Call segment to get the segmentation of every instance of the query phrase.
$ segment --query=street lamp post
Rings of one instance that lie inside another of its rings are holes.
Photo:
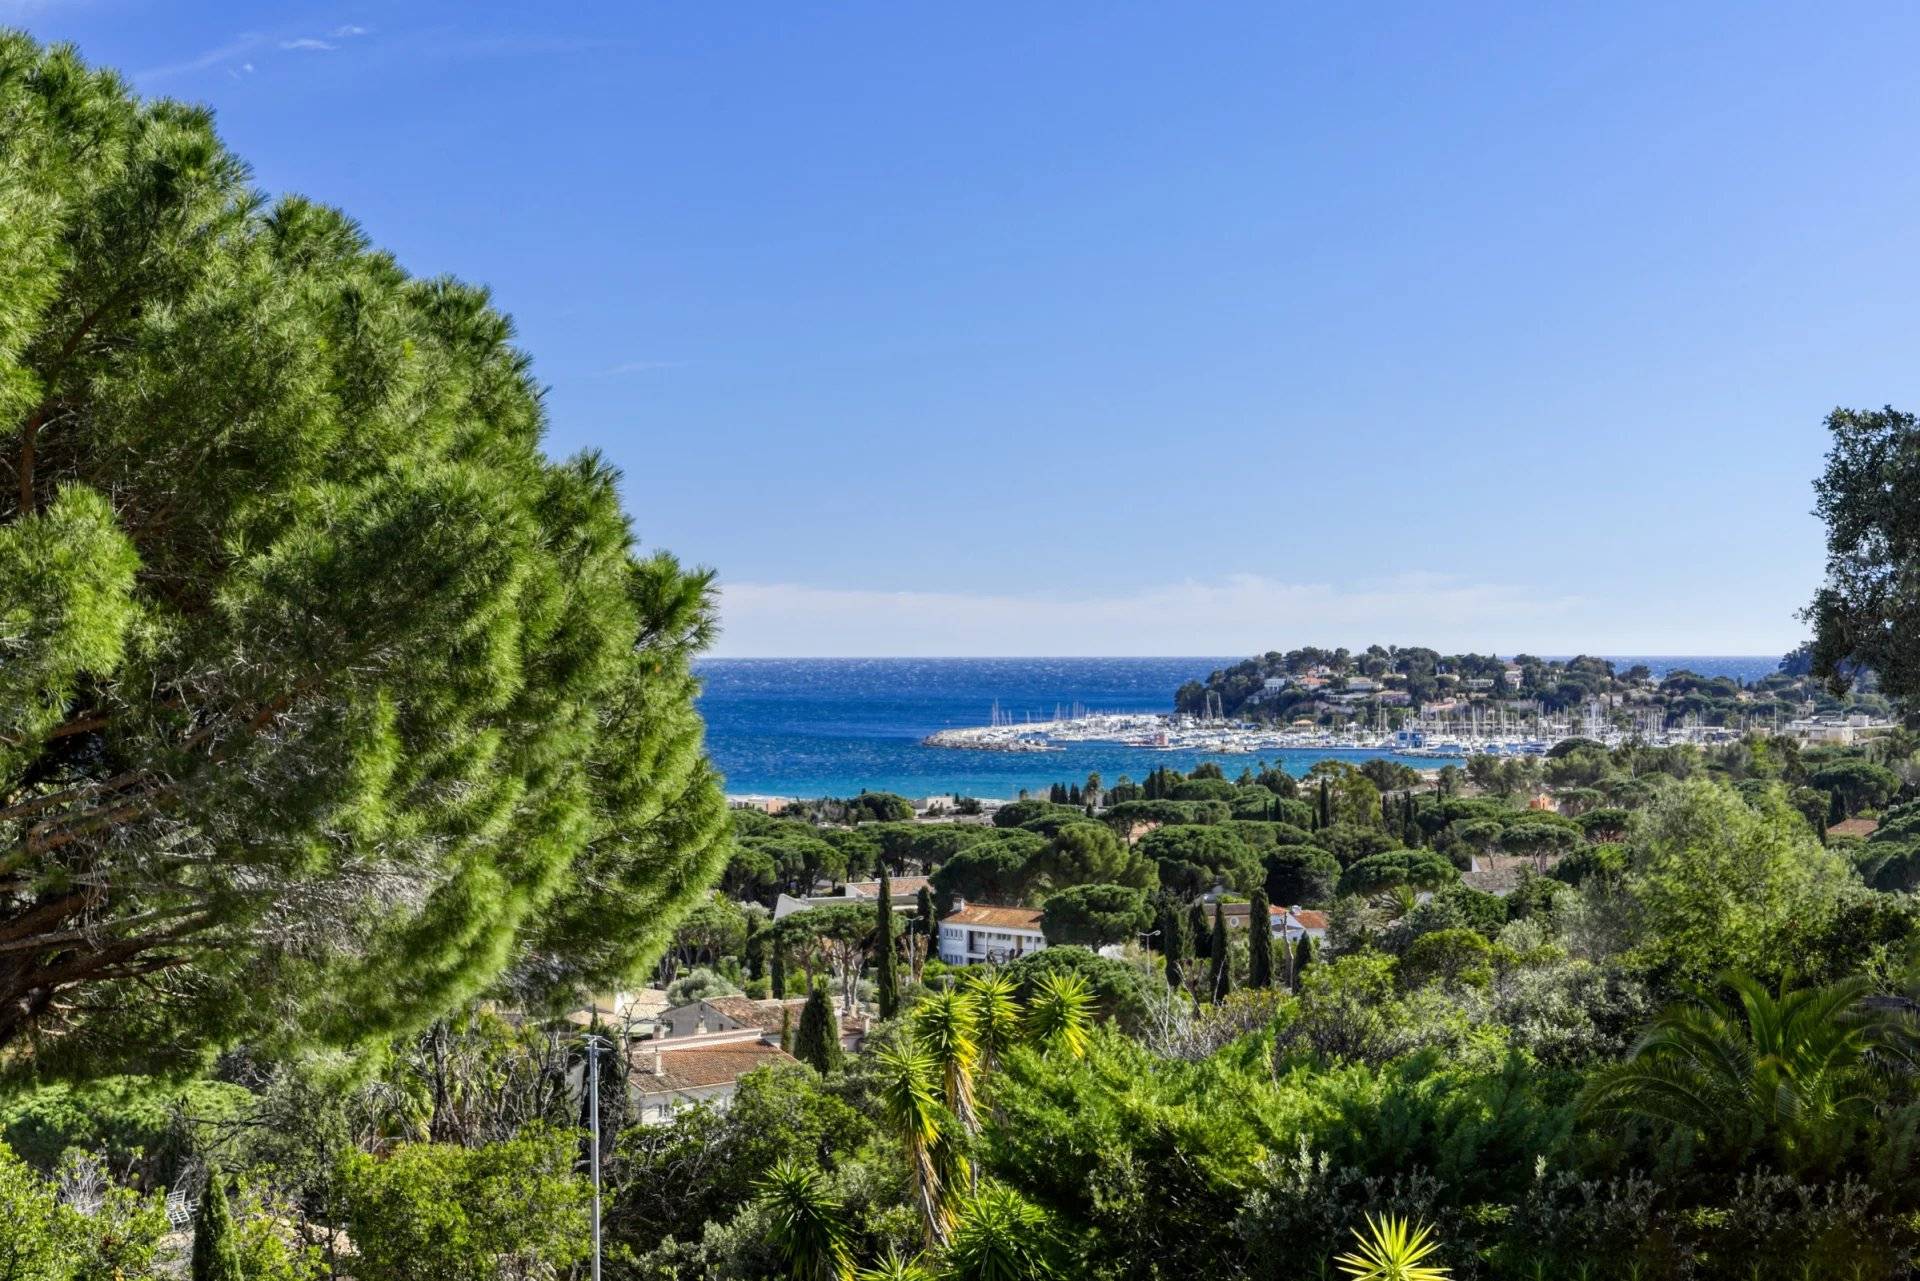
[[[602,1048],[611,1048],[611,1041],[590,1032],[585,1038],[588,1057],[590,1152],[590,1164],[592,1183],[591,1250],[591,1281],[600,1281],[602,1248],[601,1217],[601,1146],[599,1068],[599,1055]]]

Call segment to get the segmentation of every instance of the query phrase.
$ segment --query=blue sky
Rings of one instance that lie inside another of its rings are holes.
[[[1773,652],[1794,643],[1823,559],[1810,491],[1832,405],[1916,404],[1920,8],[1866,5],[1095,5],[203,4],[177,0],[0,0],[0,18],[129,71],[139,91],[206,101],[263,186],[343,205],[416,273],[450,272],[492,285],[549,385],[554,452],[597,447],[621,466],[641,537],[722,573],[727,654],[1190,654],[1378,641],[1540,652]]]

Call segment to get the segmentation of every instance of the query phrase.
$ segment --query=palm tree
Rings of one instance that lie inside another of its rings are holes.
[[[1029,1001],[1026,1017],[1026,1034],[1049,1055],[1059,1052],[1076,1059],[1084,1054],[1092,1027],[1094,999],[1081,975],[1069,973],[1051,973],[1040,976]]]
[[[1375,1218],[1370,1213],[1367,1217],[1369,1231],[1365,1235],[1355,1228],[1354,1235],[1359,1242],[1358,1251],[1337,1257],[1342,1270],[1354,1281],[1448,1281],[1447,1268],[1421,1263],[1439,1247],[1432,1238],[1430,1228],[1393,1215]]]
[[[974,1104],[974,1079],[980,1058],[975,1025],[976,1003],[969,995],[948,987],[930,994],[913,1009],[913,1037],[934,1060],[940,1071],[945,1102],[967,1133],[977,1133],[978,1121]]]
[[[798,1281],[853,1281],[853,1266],[842,1204],[828,1193],[819,1171],[789,1158],[780,1160],[756,1186],[760,1203],[766,1208],[771,1219],[769,1239],[787,1264],[788,1276]]]
[[[1784,1168],[1793,1172],[1830,1170],[1842,1154],[1854,1128],[1872,1115],[1872,1057],[1890,1042],[1891,1023],[1861,1004],[1869,984],[1857,976],[1828,986],[1770,993],[1749,975],[1727,973],[1719,981],[1737,997],[1738,1008],[1711,994],[1664,1011],[1641,1037],[1630,1059],[1595,1074],[1582,1097],[1587,1114],[1636,1113],[1696,1132],[1718,1146],[1723,1156],[1736,1163],[1767,1147]]]
[[[936,1083],[941,1070],[935,1059],[917,1044],[907,1043],[881,1048],[873,1054],[882,1107],[888,1124],[902,1139],[924,1242],[929,1249],[945,1244],[954,1222],[954,1192],[969,1175],[968,1163],[956,1147],[955,1121],[942,1105]]]
[[[1018,983],[1002,970],[972,976],[968,981],[967,996],[971,1003],[974,1038],[980,1053],[980,1067],[983,1076],[997,1065],[1000,1056],[1020,1039],[1022,1011],[1018,999]]]
[[[1057,1243],[1048,1215],[1005,1185],[991,1184],[969,1199],[946,1253],[943,1277],[948,1281],[1045,1281],[1062,1275],[1056,1263]]]

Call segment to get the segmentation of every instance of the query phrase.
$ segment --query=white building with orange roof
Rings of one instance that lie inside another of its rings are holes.
[[[968,905],[963,902],[955,911],[940,921],[939,956],[943,962],[950,965],[1003,964],[1048,946],[1041,928],[1041,912],[1036,909],[983,905]]]
[[[698,1034],[674,1041],[635,1042],[630,1049],[628,1087],[636,1117],[642,1124],[661,1124],[672,1120],[677,1112],[696,1103],[723,1109],[732,1099],[741,1076],[758,1068],[796,1064],[796,1060],[776,1043],[768,1042],[757,1028]]]

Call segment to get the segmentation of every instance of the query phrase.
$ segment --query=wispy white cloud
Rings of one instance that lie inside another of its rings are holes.
[[[134,77],[137,81],[151,81],[167,79],[207,70],[243,57],[261,48],[266,43],[266,37],[258,33],[246,33],[228,42],[185,60],[137,71]]]
[[[340,47],[334,41],[371,35],[370,29],[351,24],[333,28],[326,37],[292,34],[283,36],[258,32],[244,33],[225,43],[178,62],[149,68],[135,73],[135,80],[146,82],[165,80],[224,67],[234,76],[254,73],[255,64],[251,56],[263,52],[310,53],[333,52]],[[0,0],[1,14],[8,0]]]
[[[1608,601],[1511,584],[1471,582],[1447,575],[1416,573],[1350,586],[1289,582],[1252,574],[1157,585],[1109,594],[952,592],[933,587],[897,591],[749,582],[722,584],[720,653],[733,656],[960,656],[1248,654],[1303,645],[1419,644],[1450,650],[1563,653],[1770,652],[1792,636],[1784,624],[1780,636],[1756,634],[1752,615],[1719,617],[1711,611],[1677,616],[1636,601]]]

